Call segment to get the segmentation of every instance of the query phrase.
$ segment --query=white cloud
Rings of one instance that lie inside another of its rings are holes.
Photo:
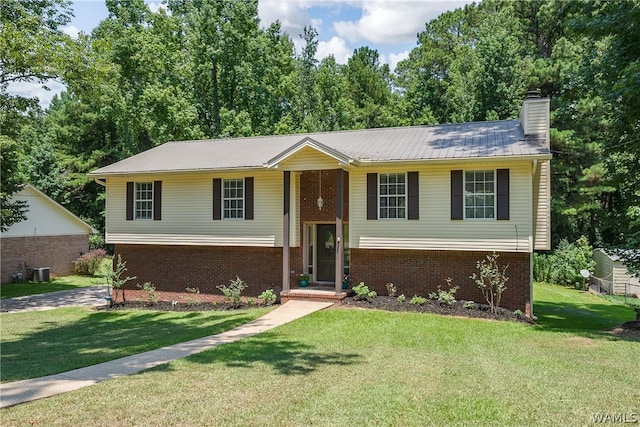
[[[316,55],[316,59],[321,60],[329,55],[333,54],[335,58],[337,63],[342,64],[346,64],[348,60],[352,55],[353,52],[347,47],[345,40],[338,37],[334,36],[327,42],[322,41],[318,43],[318,47]]]
[[[353,43],[359,42],[363,40],[379,44],[388,44],[403,43],[415,40],[417,33],[423,30],[425,23],[435,18],[445,11],[461,7],[470,2],[462,0],[450,1],[402,1],[377,0],[373,1],[362,1],[362,17],[356,21],[340,21],[334,22],[334,28],[338,35]]]
[[[170,16],[170,12],[167,8],[167,5],[160,2],[148,2],[147,5],[151,12],[156,13],[160,10],[158,9],[164,9]]]
[[[38,98],[40,106],[44,109],[48,108],[54,95],[61,93],[66,87],[64,84],[55,80],[47,80],[44,84],[49,90],[44,89],[42,83],[32,82],[13,82],[8,85],[7,92],[12,95],[15,95],[27,98]]]
[[[73,39],[77,39],[79,34],[81,30],[77,27],[74,25],[70,24],[62,28],[63,33],[67,34],[68,35]]]
[[[398,54],[390,53],[388,62],[390,69],[393,72],[396,68],[398,63],[408,58],[410,52],[408,51],[404,51]]]
[[[306,10],[309,6],[303,1],[291,1],[263,0],[258,3],[258,13],[262,27],[267,27],[278,19],[280,21],[283,31],[289,34],[293,40],[297,39],[299,34],[302,34],[305,25],[311,24],[311,19]]]

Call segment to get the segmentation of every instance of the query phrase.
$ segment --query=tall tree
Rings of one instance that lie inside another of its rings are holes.
[[[349,94],[356,107],[355,112],[355,120],[358,127],[369,128],[392,126],[395,121],[391,114],[390,106],[392,102],[391,78],[388,64],[381,64],[377,50],[366,47],[356,48],[344,68],[344,72],[349,88]]]
[[[15,200],[11,197],[20,189],[23,182],[18,171],[18,161],[20,148],[15,141],[3,135],[0,135],[0,173],[1,177],[0,200],[0,231],[5,231],[12,225],[26,219],[26,215],[28,207],[25,201]]]
[[[618,232],[609,237],[609,244],[638,250],[626,254],[629,263],[636,273],[640,274],[640,143],[637,136],[640,129],[640,107],[637,101],[637,89],[640,83],[640,47],[637,42],[640,32],[640,3],[636,0],[613,2],[599,1],[579,3],[573,7],[577,9],[572,27],[577,33],[588,37],[590,41],[590,54],[585,71],[585,80],[592,85],[605,104],[610,116],[611,122],[607,132],[603,134],[604,148],[609,155],[608,168],[617,189],[614,197],[618,202],[614,208],[614,215],[618,222],[615,228]]]
[[[0,119],[1,173],[2,177],[0,193],[1,215],[1,230],[6,230],[8,226],[25,218],[26,206],[23,202],[11,202],[11,197],[18,189],[24,178],[19,172],[19,161],[22,151],[20,146],[16,141],[22,127],[27,121],[26,111],[30,109],[38,109],[38,100],[8,94],[9,83],[29,82],[38,83],[45,87],[48,81],[59,77],[64,67],[65,59],[70,53],[73,45],[71,39],[59,29],[70,20],[69,2],[61,0],[4,0],[0,6]]]
[[[195,105],[197,109],[200,126],[208,137],[220,136],[229,123],[234,128],[233,123],[242,112],[249,110],[248,102],[256,82],[251,80],[251,63],[255,58],[254,41],[258,36],[257,0],[241,1],[228,0],[216,2],[197,0],[169,1],[169,7],[173,14],[181,18],[189,44],[188,51],[191,58],[192,73],[190,75]],[[223,124],[223,118],[228,122]]]

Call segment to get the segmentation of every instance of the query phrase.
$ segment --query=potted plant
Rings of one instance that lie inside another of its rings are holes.
[[[347,289],[351,286],[352,282],[352,278],[351,278],[350,274],[345,274],[343,275],[342,284],[342,288],[343,290]]]
[[[300,287],[305,287],[308,285],[309,279],[309,275],[305,273],[301,273],[298,277],[298,283]]]

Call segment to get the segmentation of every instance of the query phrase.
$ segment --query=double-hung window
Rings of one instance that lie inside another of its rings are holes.
[[[387,174],[379,174],[379,219],[406,219],[407,193],[407,185],[406,174],[402,173],[391,173]]]
[[[465,171],[464,176],[464,189],[465,219],[494,219],[496,208],[496,182],[494,170],[482,170],[478,171]]]
[[[213,178],[213,220],[254,220],[254,177],[246,177],[244,178],[225,179],[219,178]]]
[[[225,179],[223,182],[223,219],[244,219],[244,179]]]
[[[154,193],[153,188],[153,182],[136,182],[135,185],[134,212],[136,220],[149,220],[153,219],[153,197]]]

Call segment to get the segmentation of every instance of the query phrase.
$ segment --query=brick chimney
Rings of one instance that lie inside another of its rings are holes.
[[[550,108],[550,98],[541,98],[539,91],[528,91],[520,111],[520,121],[524,131],[525,136],[544,138],[547,146],[549,146]]]

